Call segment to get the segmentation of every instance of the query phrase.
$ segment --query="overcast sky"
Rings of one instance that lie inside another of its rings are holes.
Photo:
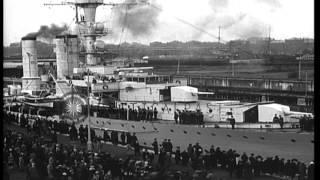
[[[123,25],[120,25],[114,22],[121,20],[121,13],[106,6],[97,8],[97,21],[108,21],[109,28],[113,28],[114,34],[104,39],[106,42],[115,43],[123,41],[146,43],[154,41],[160,41],[165,42],[174,40],[185,41],[193,40],[208,41],[217,41],[218,31],[218,27],[221,26],[221,39],[225,40],[238,39],[242,39],[254,36],[266,37],[271,26],[271,37],[278,39],[283,39],[295,37],[308,37],[313,38],[314,30],[314,0],[158,0],[150,2],[158,8],[147,7],[143,7],[141,11],[136,9],[129,11],[129,17],[130,23],[126,25],[125,31],[121,35]],[[4,0],[4,45],[20,41],[21,37],[31,32],[36,32],[41,25],[49,25],[53,23],[60,25],[65,24],[72,26],[74,18],[74,10],[68,6],[57,6],[51,7],[43,6],[43,3],[53,3],[62,1],[46,0]],[[105,2],[124,2],[115,0],[109,1],[105,0]]]

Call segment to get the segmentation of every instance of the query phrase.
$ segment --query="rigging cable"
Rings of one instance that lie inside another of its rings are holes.
[[[215,35],[203,29],[196,26],[197,25],[192,24],[189,22],[178,17],[174,16],[173,16],[175,19],[183,23],[184,24],[188,25],[195,29],[208,35],[216,39],[219,39],[219,37],[218,37]],[[157,6],[150,3],[149,2],[150,7],[151,7],[159,11],[162,11],[162,9],[158,7]],[[220,41],[227,42],[225,41],[220,38],[220,40]]]
[[[128,6],[126,6],[125,11],[124,20],[123,21],[123,25],[121,33],[119,42],[118,46],[118,50],[120,53],[120,48],[124,32],[125,32],[126,27],[125,26],[127,23],[127,18],[128,10]]]

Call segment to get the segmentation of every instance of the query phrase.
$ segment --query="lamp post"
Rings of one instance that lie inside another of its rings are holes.
[[[87,98],[88,114],[88,134],[87,149],[88,151],[92,151],[92,146],[91,135],[90,120],[90,94],[89,90],[90,92],[89,85],[89,70],[88,68],[87,75],[88,80],[87,83],[87,92],[88,98]]]

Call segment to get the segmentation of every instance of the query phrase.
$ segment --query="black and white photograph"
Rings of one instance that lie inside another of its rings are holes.
[[[315,5],[313,0],[27,0],[3,0],[3,137],[3,172],[2,179],[7,180],[314,180],[315,155],[315,114],[314,99],[315,81],[314,48]]]

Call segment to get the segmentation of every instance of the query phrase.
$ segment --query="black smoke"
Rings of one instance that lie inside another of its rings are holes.
[[[137,5],[131,5],[125,6],[127,5],[119,6],[115,7],[114,10],[115,15],[114,20],[115,21],[118,28],[122,29],[124,28],[130,32],[134,37],[141,36],[146,36],[151,34],[153,29],[157,26],[158,22],[158,17],[161,11],[160,8],[154,8],[160,6],[155,2],[149,2],[145,1],[143,2],[136,0],[127,0],[123,3],[137,3]]]
[[[55,24],[51,24],[50,26],[44,25],[40,26],[40,28],[37,32],[33,32],[26,35],[25,37],[37,37],[37,40],[43,41],[47,43],[52,43],[52,40],[58,35],[60,35],[66,32],[68,29],[67,25],[65,24],[61,26],[59,26]]]

